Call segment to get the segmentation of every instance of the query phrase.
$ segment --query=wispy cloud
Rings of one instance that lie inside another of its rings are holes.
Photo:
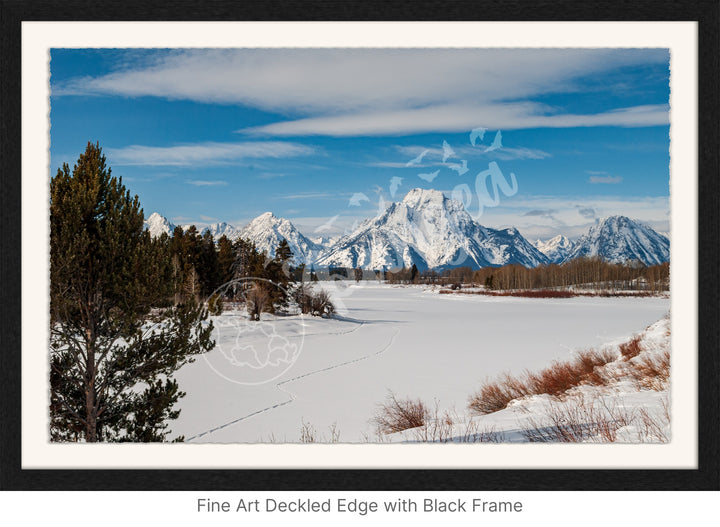
[[[553,155],[540,149],[534,149],[523,147],[506,147],[486,153],[485,148],[479,143],[477,147],[469,145],[464,146],[453,144],[452,146],[456,154],[454,160],[464,159],[469,160],[476,158],[496,159],[505,161],[519,159],[547,159]],[[442,148],[429,148],[415,145],[405,146],[398,146],[394,147],[403,158],[410,158],[416,156],[418,152],[427,152],[423,158],[422,163],[413,165],[409,168],[423,168],[449,165],[442,162],[443,152]],[[386,168],[407,168],[407,161],[401,160],[394,161],[376,161],[367,163],[367,166]]]
[[[596,211],[593,208],[589,207],[578,207],[578,213],[585,218],[590,219],[595,218],[597,215]]]
[[[540,238],[545,239],[560,234],[573,238],[583,234],[598,218],[616,215],[623,215],[647,223],[657,230],[666,232],[669,228],[668,216],[669,206],[669,197],[643,197],[597,196],[592,198],[573,196],[515,196],[494,208],[486,208],[479,222],[494,228],[516,226],[522,234],[530,239]],[[552,212],[549,217],[545,212]]]
[[[52,96],[83,95],[150,96],[210,103],[237,104],[288,115],[290,120],[242,131],[276,136],[307,135],[344,136],[468,131],[479,126],[503,130],[542,127],[607,126],[652,126],[667,123],[667,107],[661,105],[619,109],[592,115],[572,115],[535,103],[507,102],[529,100],[545,94],[574,92],[581,86],[587,76],[602,74],[608,76],[626,66],[668,63],[668,50],[656,49],[283,49],[234,50],[210,49],[158,54],[156,60],[123,65],[122,69],[102,76],[76,78],[52,85]],[[292,89],[286,89],[292,79]]]
[[[534,216],[543,217],[549,219],[555,219],[555,214],[557,214],[559,210],[551,209],[533,209],[522,214],[522,216]]]
[[[534,149],[522,147],[517,148],[507,147],[502,147],[501,149],[495,150],[486,154],[488,157],[506,161],[506,160],[525,159],[545,159],[553,156],[549,153],[539,149]]]
[[[545,106],[532,103],[481,105],[474,104],[458,105],[435,105],[423,108],[315,117],[279,122],[238,131],[249,134],[283,136],[313,135],[317,136],[394,135],[429,133],[457,133],[469,130],[479,122],[492,129],[511,130],[537,128],[565,128],[607,126],[630,127],[641,127],[665,125],[669,124],[669,107],[665,104],[620,108],[596,114],[559,114],[549,112]]]
[[[198,216],[204,221],[209,222],[217,221],[218,219],[219,218],[203,215]]]
[[[200,164],[234,164],[249,159],[307,156],[315,153],[315,149],[304,145],[290,142],[272,141],[250,141],[246,142],[230,143],[207,142],[163,147],[158,146],[133,145],[122,148],[106,149],[109,160],[113,165],[149,165],[172,166],[192,166]]]
[[[608,175],[606,176],[590,176],[588,180],[590,184],[620,184],[624,179],[620,176],[612,176]]]
[[[202,180],[191,180],[186,183],[196,186],[224,186],[228,184],[228,182],[223,180],[216,180],[212,181]]]
[[[336,195],[329,193],[301,193],[299,194],[293,194],[289,195],[279,196],[280,199],[287,199],[291,200],[304,199],[316,199],[325,198],[338,197]]]

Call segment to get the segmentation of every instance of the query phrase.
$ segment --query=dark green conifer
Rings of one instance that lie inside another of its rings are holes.
[[[72,170],[65,163],[51,182],[50,222],[51,226],[51,306],[50,329],[51,438],[55,440],[114,441],[164,441],[170,433],[167,421],[178,417],[172,406],[183,395],[170,375],[193,359],[193,355],[208,351],[214,344],[210,339],[212,325],[205,322],[207,313],[190,299],[174,308],[163,308],[172,292],[173,267],[167,238],[153,240],[143,228],[143,215],[137,196],[132,197],[118,178],[112,177],[99,145],[89,143]]]

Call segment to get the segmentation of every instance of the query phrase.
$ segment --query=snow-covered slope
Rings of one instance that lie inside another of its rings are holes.
[[[165,233],[171,237],[176,226],[165,217],[154,211],[144,222],[144,228],[148,230],[153,238]],[[201,235],[209,231],[213,236],[215,241],[223,235],[225,235],[232,240],[235,240],[239,235],[240,230],[233,226],[224,222],[212,224],[199,230]],[[187,231],[191,224],[181,225],[183,231]]]
[[[341,236],[336,236],[332,237],[326,236],[313,236],[308,238],[316,244],[323,246],[328,247],[332,245],[339,240]]]
[[[287,240],[289,246],[294,256],[294,263],[299,264],[303,263],[312,264],[325,247],[314,242],[301,234],[289,220],[276,217],[270,212],[266,212],[253,220],[239,232],[239,236],[253,243],[259,251],[266,251],[270,257],[274,257],[276,248],[283,239]]]
[[[144,222],[144,229],[149,230],[151,237],[157,237],[165,233],[169,236],[171,236],[175,227],[175,225],[169,222],[168,219],[155,212],[153,212]]]
[[[546,241],[538,239],[533,245],[541,252],[546,255],[550,263],[559,263],[565,260],[575,245],[564,235],[558,235]]]
[[[215,242],[224,235],[229,239],[233,241],[240,236],[240,229],[237,228],[225,222],[218,223],[214,223],[201,230],[203,234],[207,231],[211,233]]]
[[[514,228],[499,230],[486,228],[474,221],[459,201],[449,199],[437,190],[412,189],[401,202],[391,204],[385,211],[374,219],[365,221],[352,233],[342,238],[320,256],[316,264],[321,266],[360,267],[367,269],[390,269],[415,265],[422,270],[430,268],[439,269],[462,266],[474,268],[511,263],[516,263],[531,267],[547,262],[547,258],[533,246]]]
[[[608,262],[619,263],[631,260],[639,260],[648,266],[670,261],[670,243],[668,239],[647,226],[623,216],[613,216],[599,220],[588,232],[578,239],[573,249],[568,255],[566,260],[581,257],[599,256]]]

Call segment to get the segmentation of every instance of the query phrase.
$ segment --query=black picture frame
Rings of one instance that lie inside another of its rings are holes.
[[[720,490],[720,414],[719,369],[720,304],[718,244],[720,240],[719,193],[720,169],[719,56],[720,5],[714,0],[621,2],[616,0],[601,2],[548,1],[544,0],[413,2],[382,1],[288,1],[263,4],[254,2],[177,0],[168,2],[51,0],[35,1],[2,1],[0,14],[2,57],[0,68],[0,141],[1,154],[0,223],[3,234],[0,273],[4,301],[0,302],[0,490],[457,490]],[[28,470],[21,467],[21,201],[21,22],[26,21],[192,21],[301,21],[377,21],[697,21],[699,41],[699,127],[698,160],[699,171],[698,338],[699,345],[698,398],[698,468],[693,470],[660,470],[638,469],[604,470],[438,470],[431,469],[333,470]]]

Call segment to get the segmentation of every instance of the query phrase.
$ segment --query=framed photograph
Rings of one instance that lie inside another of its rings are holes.
[[[3,2],[2,131],[4,246],[2,280],[9,299],[3,309],[3,489],[136,489],[139,477],[146,489],[361,490],[718,489],[717,322],[718,6],[700,1],[681,8],[669,1],[607,10],[561,3],[505,6],[468,4],[372,10],[372,3],[335,10],[321,4],[287,2],[285,11],[218,3],[209,11],[179,3],[137,10],[98,5],[88,10],[70,2],[60,17],[47,4]]]

